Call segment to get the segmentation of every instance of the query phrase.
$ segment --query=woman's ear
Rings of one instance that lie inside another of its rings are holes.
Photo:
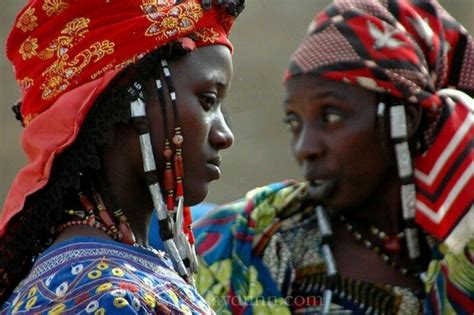
[[[415,134],[420,124],[422,115],[422,110],[420,105],[418,104],[408,103],[405,108],[406,110],[407,125],[407,129],[408,139],[412,138]]]

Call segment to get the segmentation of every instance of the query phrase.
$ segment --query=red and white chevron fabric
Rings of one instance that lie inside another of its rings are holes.
[[[474,136],[474,108],[470,107],[469,103],[460,102],[456,104],[450,98],[447,102],[450,114],[429,150],[415,160],[415,181],[417,189],[416,211],[416,221],[428,231],[439,238],[444,239],[456,224],[473,207],[474,197],[474,152],[473,148]]]

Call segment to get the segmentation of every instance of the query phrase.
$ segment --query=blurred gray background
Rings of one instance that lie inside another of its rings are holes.
[[[234,77],[231,89],[226,102],[236,140],[234,146],[223,153],[222,177],[220,181],[213,183],[206,201],[221,204],[242,197],[249,189],[272,182],[288,178],[300,179],[300,175],[289,150],[289,134],[282,122],[282,74],[291,53],[302,38],[309,23],[315,13],[325,7],[331,1],[327,0],[246,0],[247,6],[234,27],[231,39],[235,46],[234,63]],[[1,207],[16,173],[26,162],[21,146],[21,127],[11,111],[11,107],[20,95],[16,84],[11,66],[2,50],[0,57],[0,203]],[[441,4],[473,34],[474,30],[474,0],[443,0]],[[16,14],[27,1],[21,0],[1,0],[0,5],[0,41],[4,47],[6,38]]]

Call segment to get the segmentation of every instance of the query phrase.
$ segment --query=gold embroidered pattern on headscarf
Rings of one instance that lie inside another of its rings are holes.
[[[203,14],[202,8],[199,4],[193,3],[184,3],[173,7],[167,12],[162,12],[162,9],[171,6],[176,1],[170,0],[158,3],[157,0],[144,0],[142,7],[143,10],[152,24],[145,32],[145,36],[155,36],[159,39],[163,39],[175,36],[181,33],[192,30],[199,19]]]
[[[34,84],[34,80],[29,77],[24,77],[23,79],[19,80],[17,80],[17,82],[23,91],[25,91],[32,87]]]
[[[84,38],[84,34],[88,32],[88,24],[90,23],[90,19],[85,18],[81,17],[82,18],[76,18],[66,24],[65,28],[60,32],[63,34],[50,43],[48,47],[39,53],[39,58],[43,60],[52,58],[55,53],[58,58],[61,58],[65,54],[66,54],[71,47],[82,39]]]
[[[43,5],[42,8],[46,13],[47,16],[51,16],[55,14],[59,14],[60,12],[69,7],[69,4],[63,0],[45,0]]]
[[[216,42],[219,38],[219,33],[216,31],[211,27],[210,27],[198,31],[194,33],[195,36],[202,41],[206,43],[212,43]]]
[[[19,51],[21,55],[23,60],[26,60],[32,58],[32,57],[37,55],[37,51],[38,46],[37,42],[37,38],[33,38],[29,37],[21,44]]]
[[[20,28],[23,32],[31,31],[36,27],[38,26],[37,21],[37,17],[33,14],[35,13],[35,9],[30,7],[26,10],[18,20],[16,27]]]
[[[108,40],[103,40],[105,41],[93,43],[88,49],[85,49],[76,55],[72,60],[68,62],[70,56],[66,53],[62,54],[42,75],[47,81],[39,87],[43,90],[42,97],[44,99],[50,99],[56,96],[66,89],[74,78],[75,77],[82,72],[85,67],[92,62],[96,62],[103,58],[105,55],[112,54],[114,50],[115,43]]]

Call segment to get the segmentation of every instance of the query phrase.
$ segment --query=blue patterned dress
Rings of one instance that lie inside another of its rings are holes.
[[[20,283],[6,303],[2,307],[0,314],[150,314],[214,314],[203,298],[176,273],[168,256],[163,252],[154,253],[118,242],[99,239],[80,237],[51,246],[37,259],[27,277]]]

